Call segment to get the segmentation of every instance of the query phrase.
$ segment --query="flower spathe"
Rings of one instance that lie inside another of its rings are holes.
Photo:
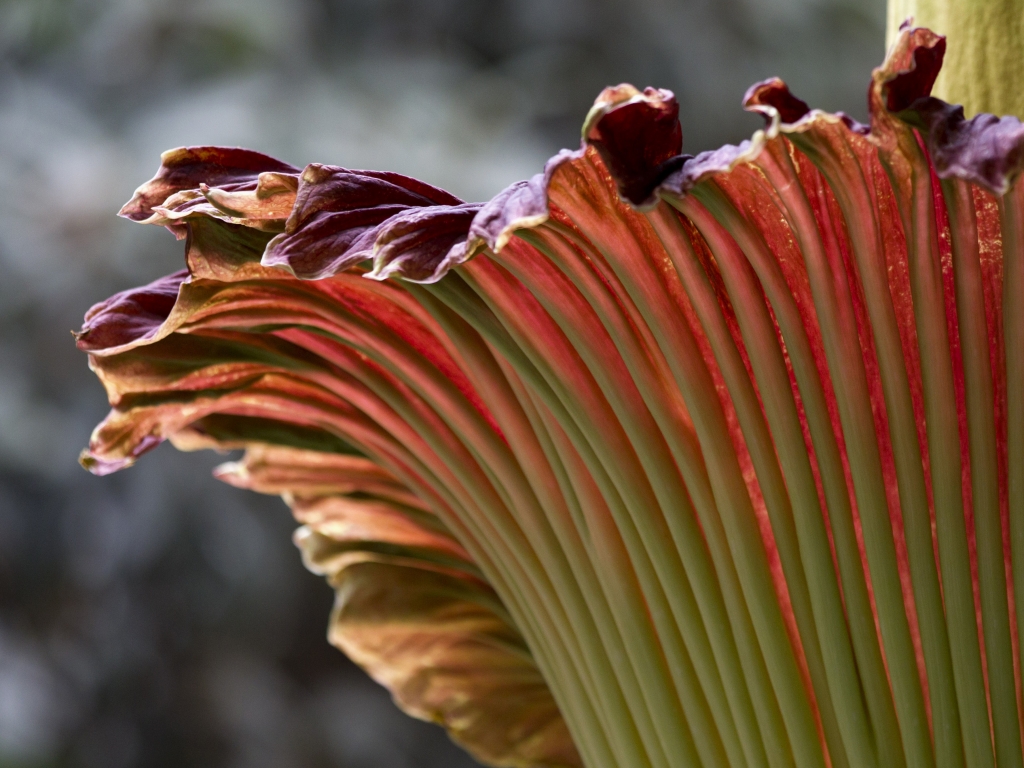
[[[677,107],[670,92],[621,86],[604,91],[585,122],[582,148],[553,157],[542,173],[476,205],[401,175],[312,165],[301,171],[249,151],[208,148],[166,152],[158,177],[140,188],[124,215],[187,234],[186,270],[93,307],[78,338],[108,391],[114,410],[95,433],[82,462],[97,473],[120,469],[165,438],[182,447],[247,447],[246,458],[220,472],[231,483],[285,496],[304,526],[296,538],[309,566],[329,577],[338,594],[330,638],[387,685],[409,712],[441,722],[482,761],[514,766],[981,767],[1021,766],[1020,653],[1014,595],[1024,590],[1024,281],[1024,197],[1014,182],[1024,165],[1024,129],[1015,118],[973,117],[927,96],[943,58],[944,40],[926,30],[905,28],[871,85],[871,126],[810,109],[776,79],[753,86],[745,102],[768,122],[750,141],[691,158],[682,154]]]

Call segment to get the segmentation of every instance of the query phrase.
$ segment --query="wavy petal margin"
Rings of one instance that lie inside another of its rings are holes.
[[[307,563],[339,590],[330,638],[388,686],[408,712],[439,721],[482,759],[501,765],[953,768],[1022,766],[1020,631],[1015,595],[1024,591],[1024,307],[1024,130],[1015,118],[973,117],[928,95],[946,50],[943,37],[906,25],[869,88],[870,126],[809,108],[777,78],[753,85],[744,104],[767,122],[748,142],[686,157],[672,93],[623,85],[602,92],[584,125],[582,147],[553,157],[542,173],[477,206],[403,176],[312,165],[301,173],[242,150],[180,150],[126,208],[129,217],[187,232],[187,271],[115,297],[91,309],[79,339],[115,406],[82,459],[96,473],[119,469],[165,438],[185,447],[249,446],[244,462],[219,471],[229,483],[284,495],[304,526],[297,535]]]

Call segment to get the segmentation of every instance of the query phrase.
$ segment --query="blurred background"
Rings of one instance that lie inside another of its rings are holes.
[[[625,81],[670,88],[679,96],[687,152],[744,139],[760,124],[738,106],[747,85],[777,74],[811,105],[864,118],[868,73],[883,58],[884,0],[0,0],[0,768],[172,766],[251,768],[473,766],[439,728],[402,716],[386,694],[324,640],[332,593],[320,579],[304,571],[289,537],[294,526],[282,502],[219,485],[209,473],[224,457],[159,449],[128,471],[100,480],[79,469],[75,457],[108,406],[70,335],[91,303],[180,268],[183,247],[164,231],[118,220],[113,213],[157,167],[161,150],[185,144],[242,144],[301,166],[311,161],[404,172],[478,201],[537,171],[558,148],[578,146],[581,121],[601,87]]]

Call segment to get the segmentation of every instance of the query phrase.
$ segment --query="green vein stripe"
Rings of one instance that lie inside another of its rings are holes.
[[[787,346],[804,403],[828,504],[854,648],[880,753],[888,764],[901,766],[903,754],[887,678],[877,641],[874,617],[868,597],[861,558],[854,530],[852,512],[841,459],[814,357],[803,321],[791,293],[772,256],[760,239],[753,236],[746,222],[739,217],[715,187],[707,183],[701,187],[707,200],[730,226],[730,230],[753,267],[772,306]],[[705,232],[712,233],[715,220],[707,210],[690,198],[674,199],[669,200]]]
[[[866,715],[825,525],[790,383],[774,329],[760,296],[754,292],[756,278],[741,268],[721,269],[753,366],[786,480],[791,490],[796,521],[794,534],[799,538],[800,555],[806,569],[809,598],[813,603],[813,621],[828,685],[843,741],[829,741],[833,765],[875,766],[874,741]],[[736,354],[728,328],[710,283],[677,218],[664,205],[648,215],[668,250],[712,342],[721,348],[719,355]],[[714,253],[720,266],[728,262],[728,255],[719,249]]]
[[[477,388],[489,403],[490,409],[510,438],[508,445],[519,454],[526,476],[522,481],[530,484],[544,504],[544,516],[557,538],[557,547],[565,553],[572,574],[558,585],[570,595],[579,588],[586,606],[576,606],[571,619],[585,643],[585,651],[601,704],[607,715],[606,725],[619,761],[634,760],[641,764],[646,753],[640,746],[637,728],[650,728],[650,714],[638,696],[639,686],[628,665],[617,663],[624,658],[623,642],[595,570],[577,529],[572,526],[567,505],[573,497],[563,482],[556,491],[544,485],[543,478],[550,473],[550,482],[557,482],[554,474],[558,465],[545,445],[534,416],[523,409],[523,397],[478,334],[456,314],[422,288],[410,284],[408,288],[438,321],[464,356],[464,363]],[[624,690],[632,692],[632,706],[627,706]]]
[[[467,522],[472,520],[474,538],[491,551],[490,559],[498,568],[507,567],[506,583],[517,587],[522,593],[520,604],[524,606],[517,619],[537,628],[533,634],[535,646],[541,648],[538,658],[549,657],[552,674],[565,681],[560,685],[567,721],[574,725],[577,732],[586,733],[585,743],[602,765],[614,765],[605,729],[600,723],[608,718],[593,706],[597,697],[579,648],[548,575],[516,524],[511,519],[501,493],[494,487],[476,462],[457,450],[459,439],[454,435],[443,435],[434,423],[427,422],[405,393],[396,389],[379,374],[366,367],[361,373],[366,386],[391,407],[443,460],[457,481],[452,485],[463,489]]]
[[[642,480],[642,473],[623,473],[629,456],[610,450],[615,441],[610,442],[598,432],[592,416],[579,408],[579,402],[572,391],[565,388],[557,374],[532,345],[530,338],[518,332],[514,317],[499,318],[500,309],[492,302],[502,296],[500,290],[492,293],[480,280],[495,277],[477,270],[466,270],[460,275],[449,275],[445,280],[431,286],[430,290],[458,312],[486,338],[515,368],[517,372],[542,398],[583,458],[614,518],[637,574],[647,608],[656,627],[668,629],[672,621],[665,591],[656,569],[665,563],[652,561],[650,552],[664,548],[667,538],[653,529],[646,517],[654,506],[649,490],[636,483]],[[643,685],[661,685],[661,679],[642,675]],[[679,578],[670,578],[666,583],[679,584]]]
[[[573,309],[570,317],[565,295],[559,292],[551,277],[552,266],[540,259],[532,266],[520,258],[507,258],[501,253],[493,258],[526,286],[545,309],[577,353],[599,388],[592,393],[595,398],[605,397],[611,410],[608,415],[609,425],[615,419],[629,437],[627,442],[635,447],[657,501],[636,524],[665,524],[658,510],[666,508],[666,500],[683,498],[685,491],[679,484],[665,492],[665,481],[670,478],[667,457],[660,455],[656,443],[650,439],[651,430],[632,421],[640,411],[635,404],[624,407],[621,390],[611,382],[609,369],[615,362],[602,356],[590,344],[595,338],[580,330],[586,321],[585,308],[580,306]],[[683,733],[672,721],[683,717],[678,693],[660,690],[652,681],[648,695],[659,697],[661,702],[655,709],[655,715],[660,719],[659,732],[669,753],[677,753],[685,746],[677,741]],[[669,674],[683,674],[688,667],[687,657],[678,640],[678,631],[669,624],[658,635],[669,661]],[[684,578],[678,553],[663,545],[659,546],[676,576],[662,583],[672,586]],[[624,447],[620,437],[618,448],[620,453]],[[656,550],[652,555],[657,563],[658,554]]]
[[[1003,290],[1002,301],[1006,373],[1007,427],[1006,459],[1008,470],[1008,495],[1011,541],[1013,578],[1018,638],[1024,638],[1024,523],[1024,300],[1024,187],[1018,179],[1013,188],[999,202],[1002,229],[1003,251]]]
[[[996,761],[1000,768],[1021,768],[1022,758],[1002,535],[998,479],[998,450],[996,434],[990,332],[987,322],[975,210],[971,189],[966,182],[951,180],[941,183],[949,215],[957,310],[963,366],[970,452],[971,488],[977,546],[977,562],[990,696],[995,737]]]
[[[933,546],[931,514],[926,491],[922,457],[902,346],[889,290],[889,283],[877,222],[869,212],[872,206],[861,174],[845,165],[831,154],[815,155],[816,162],[833,184],[841,176],[849,180],[835,193],[845,218],[858,221],[858,226],[849,229],[877,354],[892,446],[918,621],[928,678],[935,738],[936,761],[940,768],[956,768],[963,765],[963,750],[949,642]]]
[[[635,327],[652,326],[659,344],[685,344],[689,350],[670,354],[670,367],[674,359],[676,378],[700,434],[704,460],[718,482],[712,482],[713,494],[723,514],[717,525],[725,523],[721,530],[724,535],[719,551],[722,564],[731,561],[739,580],[733,589],[725,588],[727,600],[735,593],[736,605],[734,620],[752,622],[749,646],[741,642],[741,651],[748,654],[747,678],[760,687],[762,702],[771,702],[777,695],[781,723],[762,729],[766,740],[789,734],[795,754],[801,765],[814,765],[822,756],[810,709],[781,616],[752,509],[713,386],[686,325],[672,321],[672,343],[665,324],[657,321],[651,314],[636,323]],[[651,374],[643,372],[642,357],[635,352],[628,332],[607,309],[603,317],[605,324],[620,328],[613,335],[623,358],[629,362],[635,380],[653,381]],[[604,243],[603,254],[610,260],[623,258],[636,270],[643,263],[637,250],[618,252],[617,248],[626,248],[627,239],[618,238],[614,246]],[[648,406],[654,411],[663,430],[673,421],[669,413],[657,413],[666,400],[659,391],[640,387]],[[659,295],[647,292],[638,303],[641,314],[659,305]],[[629,281],[637,272],[618,269],[617,276]],[[786,759],[786,748],[780,742],[775,750],[777,759]],[[612,305],[592,295],[591,304],[608,307]],[[766,657],[752,656],[760,646]],[[616,275],[604,275],[614,285]],[[712,538],[706,522],[705,535]],[[628,295],[619,299],[631,304]],[[762,708],[760,714],[771,714]]]

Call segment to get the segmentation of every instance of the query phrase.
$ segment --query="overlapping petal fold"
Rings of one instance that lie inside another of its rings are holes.
[[[462,201],[442,190],[399,174],[371,171],[352,171],[342,168],[312,164],[303,171],[295,205],[286,223],[284,232],[271,242],[264,257],[264,265],[284,268],[299,278],[316,279],[343,271],[370,257],[382,225],[397,215],[414,213],[421,208],[462,206]]]
[[[330,636],[418,716],[439,719],[480,757],[499,765],[675,766],[988,768],[1021,766],[1020,616],[1014,599],[1024,588],[1024,193],[1020,189],[1024,134],[1015,118],[973,117],[928,96],[945,52],[943,37],[907,25],[871,81],[870,125],[810,108],[776,78],[753,85],[743,103],[767,122],[749,141],[691,157],[683,154],[677,104],[669,91],[618,86],[604,90],[586,120],[580,150],[560,152],[538,175],[476,205],[399,175],[311,165],[300,174],[259,156],[203,149],[164,156],[165,169],[125,208],[129,217],[187,230],[186,270],[96,305],[78,338],[114,405],[83,459],[96,473],[119,469],[165,438],[183,447],[249,447],[244,460],[219,471],[229,483],[286,496],[303,527],[298,537],[307,562],[339,590]]]

